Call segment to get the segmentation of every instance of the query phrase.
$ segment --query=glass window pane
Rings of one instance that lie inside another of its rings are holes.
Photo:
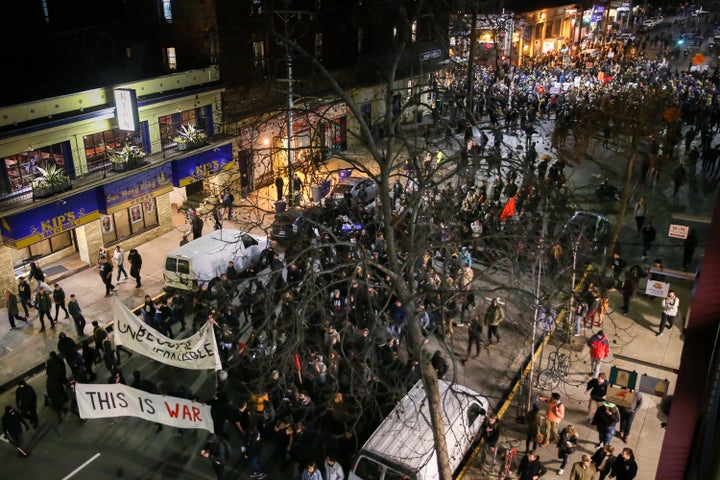
[[[177,272],[180,274],[189,274],[190,272],[190,265],[188,260],[184,260],[180,259],[178,261],[177,268]]]

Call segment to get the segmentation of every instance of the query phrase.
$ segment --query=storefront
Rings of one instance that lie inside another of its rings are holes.
[[[226,143],[188,156],[172,162],[172,185],[176,187],[172,195],[172,202],[181,205],[188,195],[204,189],[204,182],[208,181],[217,186],[216,191],[220,194],[220,185],[225,183],[224,179],[216,177],[219,173],[237,171],[233,157],[232,143]]]

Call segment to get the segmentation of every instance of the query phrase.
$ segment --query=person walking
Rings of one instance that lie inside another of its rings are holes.
[[[19,411],[15,409],[10,405],[6,405],[5,412],[2,417],[2,428],[6,438],[18,451],[18,456],[23,457],[29,456],[29,454],[24,447],[23,430],[23,426],[28,431],[29,426]]]
[[[44,273],[40,267],[38,266],[36,262],[32,261],[30,263],[30,268],[29,275],[30,279],[34,279],[36,282],[35,292],[38,293],[40,288],[45,281],[45,277]]]
[[[194,241],[195,240],[201,237],[203,229],[204,222],[200,216],[198,215],[197,211],[193,211],[191,217],[191,228]]]
[[[101,363],[100,354],[103,350],[104,341],[108,338],[108,334],[105,328],[100,326],[98,321],[92,321],[93,333],[93,337],[97,354],[98,359],[96,363]]]
[[[651,248],[652,244],[655,240],[657,232],[653,225],[651,221],[647,221],[644,225],[641,231],[642,243],[642,260],[646,259]]]
[[[66,305],[66,296],[64,291],[61,286],[55,282],[52,297],[55,304],[55,322],[57,323],[59,320],[59,311],[62,309],[65,313],[65,319],[69,318],[69,314]]]
[[[344,471],[341,465],[336,460],[334,455],[328,454],[325,460],[325,476],[324,480],[345,480],[345,476]]]
[[[303,471],[301,475],[301,480],[323,480],[322,474],[317,468],[315,462],[310,462]]]
[[[29,313],[28,306],[31,305],[32,292],[30,286],[26,281],[24,277],[20,277],[18,283],[18,296],[21,304],[24,310],[26,320],[29,317]]]
[[[232,211],[234,199],[234,196],[230,190],[226,190],[222,198],[221,203],[226,215],[227,220],[232,220]]]
[[[639,235],[645,222],[647,211],[647,204],[645,196],[640,196],[634,207],[634,212],[635,216],[636,228]]]
[[[8,289],[6,292],[6,308],[8,312],[8,319],[12,330],[16,328],[15,320],[27,322],[27,317],[21,317],[19,314],[19,308],[17,302],[17,298],[12,290]]]
[[[461,361],[464,365],[470,357],[473,345],[475,347],[475,352],[474,358],[478,358],[481,346],[481,341],[483,326],[483,320],[480,314],[476,312],[471,318],[468,330],[468,339],[466,357]]]
[[[682,270],[686,272],[692,260],[695,249],[698,245],[697,233],[695,229],[690,229],[688,236],[683,242],[683,251]]]
[[[543,433],[541,432],[542,424],[542,415],[539,410],[539,407],[536,402],[533,402],[530,409],[526,415],[526,423],[527,427],[526,432],[526,443],[525,454],[529,453],[531,442],[532,444],[532,450],[538,449],[538,435]]]
[[[605,401],[609,384],[609,383],[604,372],[600,372],[598,376],[590,380],[587,385],[586,391],[585,393],[589,395],[588,406],[588,423],[591,422],[598,407]]]
[[[86,325],[86,321],[83,315],[82,315],[80,306],[74,294],[71,294],[68,301],[67,306],[67,310],[72,318],[75,326],[78,337],[84,336],[84,329]]]
[[[46,315],[50,321],[51,328],[55,328],[55,322],[53,318],[51,313],[52,305],[52,301],[48,292],[46,292],[44,287],[41,287],[38,293],[38,301],[37,299],[39,318],[41,325],[40,333],[46,330],[44,319]]]
[[[492,339],[494,335],[496,339],[496,344],[500,342],[500,336],[498,332],[498,328],[500,324],[504,319],[504,308],[499,303],[497,298],[493,298],[490,305],[487,310],[485,316],[485,321],[488,327],[488,346],[492,345]]]
[[[27,384],[25,380],[20,380],[15,392],[16,406],[24,418],[28,419],[33,428],[37,428],[39,423],[38,421],[37,406],[37,395],[33,387]]]
[[[136,281],[136,288],[141,288],[141,278],[140,274],[142,266],[142,258],[136,249],[131,249],[128,256],[128,260],[130,263],[130,274]]]
[[[541,462],[536,450],[532,450],[522,459],[518,468],[518,480],[537,480],[548,472],[547,470]]]
[[[620,454],[615,461],[610,472],[610,478],[618,480],[632,480],[637,476],[638,466],[634,458],[634,453],[632,449],[624,447]]]
[[[121,274],[123,274],[126,281],[128,278],[128,274],[124,268],[125,258],[125,252],[121,246],[117,245],[115,250],[113,254],[113,260],[117,268],[117,277],[116,282],[119,282],[121,278]]]
[[[620,424],[618,436],[623,442],[627,442],[628,436],[629,436],[637,409],[642,405],[643,398],[641,392],[638,390],[633,392],[633,397],[629,406],[618,405],[618,409],[620,414]]]
[[[102,280],[105,286],[105,297],[111,296],[113,291],[115,287],[112,283],[113,266],[108,260],[106,256],[102,256],[100,260],[100,268],[99,273]]]
[[[558,475],[562,475],[567,465],[569,457],[576,450],[578,439],[577,433],[574,425],[570,424],[565,427],[560,433],[557,445],[558,451],[558,458],[562,461],[558,471]]]
[[[481,456],[480,461],[483,465],[485,462],[488,450],[492,455],[492,465],[495,465],[497,454],[497,444],[499,440],[501,428],[500,423],[495,413],[490,413],[485,418],[480,430],[480,439],[484,441],[483,447],[481,451]]]
[[[598,432],[599,442],[597,446],[598,447],[610,445],[611,441],[614,436],[616,431],[616,427],[620,420],[620,415],[619,411],[614,403],[606,401],[602,406],[598,408],[593,417],[592,422]]]
[[[630,301],[635,294],[637,289],[637,281],[636,277],[628,272],[625,273],[625,274],[623,283],[621,289],[623,300],[623,304],[620,309],[623,314],[628,315],[629,309]]]
[[[559,423],[564,419],[565,413],[565,407],[561,400],[560,394],[556,392],[553,392],[550,397],[539,397],[538,400],[546,403],[547,405],[544,424],[543,427],[543,439],[542,446],[545,446],[556,441],[558,437],[558,431]]]
[[[590,375],[593,377],[598,377],[600,373],[600,369],[603,361],[609,354],[609,344],[608,337],[605,335],[603,330],[600,330],[589,339],[588,339],[587,344],[590,349],[591,369]]]
[[[595,475],[597,471],[594,465],[592,464],[590,455],[583,454],[580,461],[573,464],[570,474],[569,480],[593,480]]]
[[[613,292],[619,285],[619,279],[620,275],[623,271],[627,265],[627,263],[622,257],[619,252],[616,251],[613,255],[610,266],[612,272],[613,278],[612,285],[609,289]]]
[[[205,444],[201,450],[200,455],[209,460],[216,475],[217,480],[225,480],[225,475],[224,470],[230,455],[230,446],[226,439],[214,434],[210,434]]]
[[[282,200],[283,198],[283,194],[284,182],[283,178],[279,175],[278,175],[275,180],[276,191],[277,195],[277,200],[278,202]]]
[[[672,329],[676,315],[678,314],[680,301],[673,289],[669,290],[667,296],[663,301],[661,319],[659,329],[655,336],[662,336],[665,328]]]

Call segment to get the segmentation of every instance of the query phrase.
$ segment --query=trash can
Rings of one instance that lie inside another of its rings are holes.
[[[285,200],[280,200],[275,203],[275,209],[276,213],[281,213],[285,211],[287,207],[287,204]]]
[[[317,184],[313,184],[312,186],[311,184],[311,193],[312,201],[315,203],[319,203],[322,197],[321,192],[321,185]]]

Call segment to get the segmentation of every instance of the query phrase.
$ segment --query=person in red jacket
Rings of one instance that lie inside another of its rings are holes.
[[[593,377],[598,377],[599,375],[602,362],[609,354],[609,342],[607,337],[602,330],[600,330],[588,340],[587,344],[590,349],[591,367],[590,375]]]

